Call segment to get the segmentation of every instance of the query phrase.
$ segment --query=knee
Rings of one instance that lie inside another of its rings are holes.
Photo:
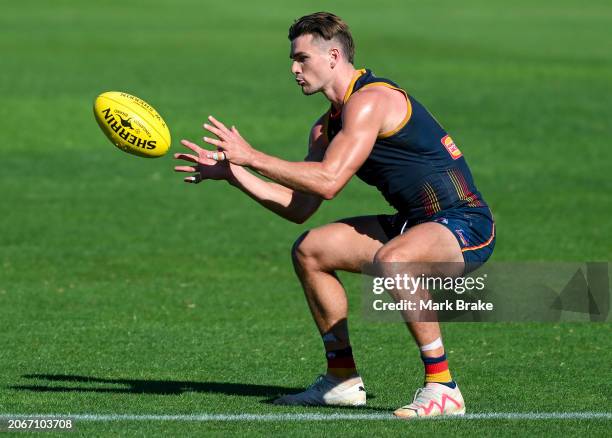
[[[410,262],[411,261],[409,256],[403,252],[398,250],[394,248],[388,248],[384,246],[376,252],[373,262],[376,264],[383,263]]]
[[[386,248],[384,246],[374,255],[374,262],[377,272],[384,276],[393,276],[397,274],[405,274],[415,277],[421,275],[443,275],[439,273],[450,272],[446,269],[455,268],[456,264],[448,263],[435,263],[428,260],[426,256],[418,251],[418,249],[410,250],[406,248]]]
[[[375,255],[373,261],[377,271],[380,275],[387,276],[393,276],[399,273],[417,276],[424,272],[426,268],[419,258],[417,253],[408,252],[404,249],[396,248],[386,248],[383,246]]]
[[[296,268],[305,269],[309,269],[316,268],[319,264],[320,252],[313,231],[307,231],[300,236],[293,244],[291,252],[293,263]]]

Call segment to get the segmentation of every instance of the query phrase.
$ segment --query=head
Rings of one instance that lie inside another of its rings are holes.
[[[348,65],[352,67],[354,54],[354,43],[348,25],[340,18],[333,14],[325,12],[319,12],[298,18],[290,27],[288,36],[291,43],[291,51],[290,56],[293,61],[291,69],[304,94],[310,95],[320,91],[333,80],[338,70]]]

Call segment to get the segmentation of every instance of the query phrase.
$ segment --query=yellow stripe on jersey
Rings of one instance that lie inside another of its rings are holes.
[[[373,82],[368,84],[367,84],[360,89],[365,89],[369,87],[376,86],[383,86],[399,91],[404,94],[407,104],[407,110],[406,115],[397,127],[389,131],[379,134],[376,138],[387,138],[397,133],[407,124],[410,119],[412,115],[412,105],[409,99],[406,91],[400,88],[394,86],[385,82]]]
[[[456,175],[451,171],[446,171],[449,176],[455,188],[460,199],[465,200],[466,200],[467,197],[464,191],[462,186],[458,180]]]
[[[423,186],[428,196],[428,200],[433,213],[435,213],[441,210],[441,208],[434,189],[432,187],[429,183],[427,183]]]
[[[346,103],[351,95],[353,91],[355,83],[362,75],[366,73],[366,69],[360,69],[358,70],[357,70],[355,75],[351,81],[343,99],[343,103]]]

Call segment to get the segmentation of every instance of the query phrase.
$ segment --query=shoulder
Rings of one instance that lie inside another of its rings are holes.
[[[383,106],[391,100],[398,99],[402,101],[405,100],[405,92],[401,89],[381,82],[368,84],[355,92],[351,96],[347,102],[346,107],[348,109],[352,107],[363,106],[371,107],[374,106]]]
[[[319,117],[314,123],[312,126],[310,134],[311,134],[311,138],[314,135],[320,134],[326,126],[328,117],[329,117],[329,111],[327,111]]]
[[[309,138],[309,148],[325,148],[328,144],[327,133],[326,133],[329,114],[329,111],[327,111],[316,120],[312,127],[310,131]]]
[[[343,124],[346,125],[347,122],[356,121],[360,123],[365,120],[374,121],[378,119],[382,119],[386,113],[386,105],[391,97],[388,93],[393,91],[385,87],[370,87],[363,88],[354,93],[348,100],[343,108],[342,115]]]
[[[343,112],[343,124],[347,125],[351,124],[358,128],[368,123],[371,128],[377,128],[380,135],[385,136],[391,131],[395,131],[396,127],[405,124],[410,117],[412,111],[410,102],[406,92],[392,83],[381,81],[367,84],[355,92],[349,99]]]

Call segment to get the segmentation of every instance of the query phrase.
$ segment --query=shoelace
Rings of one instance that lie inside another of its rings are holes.
[[[315,390],[320,392],[323,388],[324,386],[327,382],[324,375],[319,375],[315,380],[307,389],[308,390]]]

